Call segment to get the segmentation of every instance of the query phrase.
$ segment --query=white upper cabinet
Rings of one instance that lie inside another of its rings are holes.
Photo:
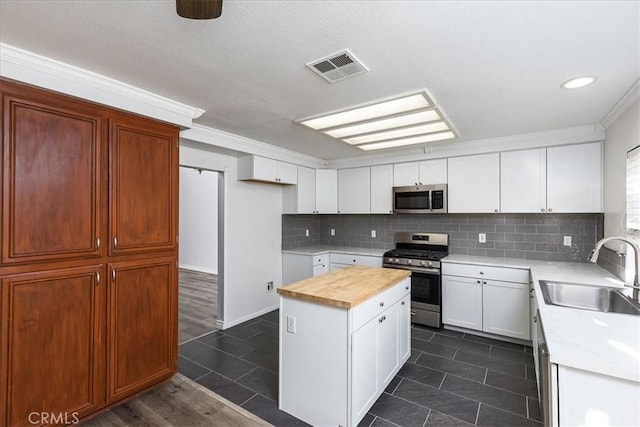
[[[457,157],[448,159],[448,213],[474,213],[499,212],[500,186],[500,180],[499,153]]]
[[[552,147],[547,149],[547,211],[555,213],[573,213],[578,212],[587,213],[603,211],[602,191],[602,151],[601,142],[568,146]]]
[[[517,213],[525,213],[546,212],[547,197],[546,172],[546,148],[507,152],[501,153],[500,170],[501,189],[500,187],[500,212]]]
[[[371,167],[371,184],[370,188],[371,198],[371,214],[385,214],[392,213],[392,199],[393,177],[393,165],[379,165]]]
[[[297,166],[292,164],[258,156],[250,155],[238,159],[238,165],[237,176],[238,180],[251,180],[284,184],[297,184]]]
[[[337,170],[325,169],[316,170],[316,189],[315,193],[316,201],[316,213],[327,214],[333,214],[337,213]]]
[[[370,167],[360,167],[358,168],[342,169],[338,171],[338,213],[370,213],[371,209],[371,200]]]
[[[442,184],[447,183],[447,159],[437,159],[418,162],[400,163],[393,165],[393,178],[394,186],[428,185],[433,184]]]
[[[315,213],[316,199],[316,170],[298,165],[297,170],[298,181],[296,186],[287,186],[283,187],[283,213],[288,214],[310,214]]]

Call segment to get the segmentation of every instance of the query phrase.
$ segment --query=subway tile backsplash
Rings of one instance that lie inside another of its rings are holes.
[[[282,244],[283,250],[312,245],[327,245],[390,249],[395,246],[394,238],[397,231],[442,232],[449,234],[450,253],[455,254],[518,258],[555,261],[568,261],[585,262],[596,242],[603,236],[603,214],[498,214],[364,215],[282,215]],[[572,246],[563,246],[563,236],[571,236]],[[478,243],[478,233],[486,233],[486,243]],[[371,230],[376,230],[376,238],[371,238]],[[335,229],[335,236],[330,235],[331,228]],[[309,230],[309,237],[305,237],[305,230]]]

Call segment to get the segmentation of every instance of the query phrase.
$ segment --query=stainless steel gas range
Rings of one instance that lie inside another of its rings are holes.
[[[448,234],[438,233],[398,232],[395,237],[396,245],[395,249],[385,252],[383,256],[383,267],[388,268],[405,269],[411,271],[411,308],[412,322],[437,328],[441,328],[441,280],[440,259],[448,255]]]

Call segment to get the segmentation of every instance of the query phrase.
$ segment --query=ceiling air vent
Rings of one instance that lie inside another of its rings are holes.
[[[315,72],[323,78],[331,83],[335,82],[367,72],[368,68],[363,64],[348,50],[344,50],[306,64],[311,70]]]

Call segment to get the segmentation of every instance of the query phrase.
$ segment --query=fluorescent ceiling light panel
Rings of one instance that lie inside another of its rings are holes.
[[[331,128],[346,124],[368,120],[375,118],[383,117],[419,109],[429,108],[433,105],[424,92],[362,107],[323,116],[312,119],[302,121],[299,123],[317,130]]]
[[[366,151],[410,145],[444,140],[449,139],[453,139],[457,136],[451,131],[438,133],[399,139],[388,141],[356,146],[359,148]]]
[[[396,128],[428,122],[441,120],[441,115],[437,109],[430,109],[402,115],[354,125],[341,127],[324,132],[328,135],[338,139],[350,136]]]
[[[409,127],[359,136],[344,139],[342,140],[350,144],[361,144],[393,139],[417,135],[427,134],[444,131],[450,129],[447,123],[441,121],[438,122]]]

